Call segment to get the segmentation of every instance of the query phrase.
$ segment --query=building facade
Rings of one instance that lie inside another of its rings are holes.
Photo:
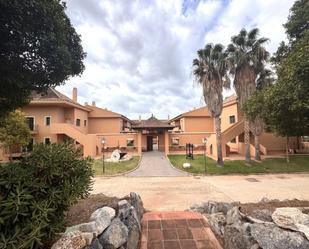
[[[131,120],[125,116],[96,106],[96,103],[82,105],[77,102],[77,89],[73,88],[72,99],[52,88],[49,88],[46,93],[33,93],[31,102],[21,109],[26,115],[32,138],[27,148],[16,147],[13,156],[19,156],[22,152],[31,150],[33,143],[58,143],[70,139],[83,151],[84,156],[98,157],[102,155],[103,146],[107,153],[119,148],[132,154],[140,154],[144,151],[158,150],[170,154],[184,153],[188,143],[193,144],[196,153],[203,153],[205,146],[202,139],[207,138],[207,154],[216,158],[217,152],[215,129],[214,119],[210,115],[206,106],[181,114],[171,120],[159,120],[152,116],[146,120]],[[228,157],[234,154],[244,155],[243,115],[238,108],[236,95],[225,99],[221,117],[222,143],[223,156]],[[286,146],[286,139],[270,133],[263,133],[260,138],[260,151],[262,155],[267,155],[284,153]],[[7,160],[9,155],[8,151],[0,150],[0,160]],[[251,152],[254,153],[254,138],[251,134]],[[295,139],[290,139],[290,146],[293,148],[297,146]],[[105,145],[101,144],[104,139]]]

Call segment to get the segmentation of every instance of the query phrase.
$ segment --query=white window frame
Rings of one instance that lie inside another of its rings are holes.
[[[52,119],[50,115],[46,116],[44,116],[44,124],[45,126],[49,126],[51,125]],[[46,118],[49,117],[50,119],[50,124],[48,125],[47,125]]]
[[[48,138],[50,142],[51,145],[52,142],[51,137],[43,137],[44,144],[46,144],[45,140]]]

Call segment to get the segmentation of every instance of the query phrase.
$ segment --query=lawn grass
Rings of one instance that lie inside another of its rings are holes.
[[[117,163],[107,162],[105,162],[105,171],[104,175],[103,172],[102,159],[100,159],[94,160],[93,166],[92,167],[94,171],[95,176],[106,175],[112,175],[126,172],[131,170],[137,167],[139,160],[139,156],[133,156],[130,160]]]
[[[251,162],[251,166],[247,166],[244,161],[239,160],[231,161],[224,161],[224,167],[217,167],[216,162],[212,159],[207,157],[206,161],[207,169],[207,174],[220,174],[224,175],[231,174],[243,174],[266,173],[282,173],[305,172],[309,172],[309,155],[291,155],[290,158],[290,163],[287,163],[285,158],[271,158],[263,160],[261,163],[253,161]],[[168,155],[169,159],[172,164],[177,168],[190,173],[201,174],[205,173],[204,155],[196,155],[194,160],[186,159],[184,155]],[[182,166],[184,162],[190,163],[192,167],[184,169]]]

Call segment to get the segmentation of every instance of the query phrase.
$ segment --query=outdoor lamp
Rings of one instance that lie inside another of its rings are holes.
[[[105,161],[104,158],[105,160],[104,155],[104,148],[106,141],[104,137],[103,137],[101,141],[102,147],[102,161],[103,175],[105,172]]]
[[[205,166],[204,164],[205,168],[205,175],[207,172],[206,159],[206,155],[207,145],[208,139],[207,138],[203,138],[202,141],[205,147],[204,154],[204,162]]]

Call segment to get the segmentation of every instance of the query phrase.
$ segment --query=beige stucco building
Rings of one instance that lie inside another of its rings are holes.
[[[165,154],[184,153],[186,144],[190,143],[194,145],[195,153],[202,153],[205,148],[202,142],[204,138],[208,138],[207,147],[207,154],[215,158],[217,155],[214,119],[209,114],[207,107],[200,108],[181,114],[170,120],[159,120],[154,117],[144,120],[131,120],[125,116],[102,108],[97,107],[95,103],[82,105],[77,102],[77,88],[73,89],[71,99],[52,88],[48,88],[48,92],[40,94],[36,93],[32,94],[32,101],[21,109],[25,112],[32,136],[31,142],[27,148],[18,148],[13,155],[17,156],[24,150],[31,150],[32,144],[37,143],[58,143],[68,139],[73,139],[78,147],[82,149],[84,155],[94,157],[101,156],[103,147],[101,140],[105,140],[104,151],[108,153],[117,148],[135,154],[142,154],[142,152],[156,149],[165,152]],[[222,128],[222,149],[224,158],[233,154],[244,155],[243,115],[237,107],[237,101],[235,95],[225,99],[221,118]],[[269,133],[263,133],[260,138],[260,150],[262,155],[284,153],[286,142],[285,138],[279,137]],[[8,151],[0,150],[0,160],[8,160]],[[251,151],[253,156],[254,148],[254,140],[251,136]],[[296,147],[296,140],[291,138],[291,148]]]

